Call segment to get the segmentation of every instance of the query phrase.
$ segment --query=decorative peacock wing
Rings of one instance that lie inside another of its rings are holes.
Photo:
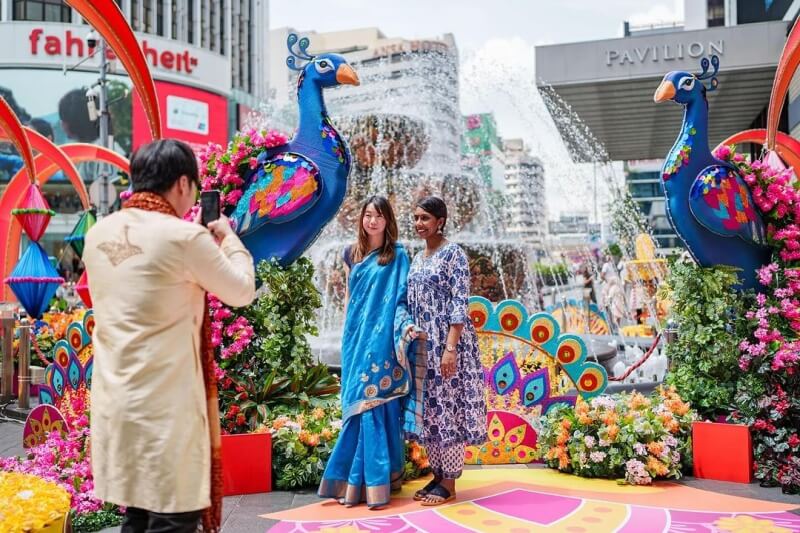
[[[725,237],[737,236],[748,242],[760,245],[766,245],[766,234],[763,221],[754,204],[749,188],[742,178],[733,168],[722,165],[711,165],[699,173],[690,191],[689,204],[691,212],[697,221],[710,231]]]
[[[309,210],[321,197],[322,185],[319,169],[315,163],[301,154],[289,152],[282,152],[263,162],[258,170],[254,179],[238,203],[232,217],[235,222],[239,235],[245,235],[254,231],[265,224],[281,224],[292,220]]]

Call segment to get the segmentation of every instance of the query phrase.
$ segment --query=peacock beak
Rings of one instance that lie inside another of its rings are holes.
[[[336,75],[336,79],[338,83],[342,84],[361,85],[357,74],[351,66],[347,64],[342,64],[337,68]]]
[[[655,93],[654,98],[654,102],[658,103],[673,99],[676,93],[675,87],[671,81],[664,80],[660,85]]]

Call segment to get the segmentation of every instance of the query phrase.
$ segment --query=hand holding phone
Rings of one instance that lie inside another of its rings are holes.
[[[200,196],[201,216],[201,224],[207,227],[210,223],[219,219],[221,214],[220,201],[220,192],[217,190],[210,190],[206,191],[202,191]]]

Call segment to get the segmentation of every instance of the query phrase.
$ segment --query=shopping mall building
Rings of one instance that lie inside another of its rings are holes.
[[[789,30],[800,9],[800,0],[685,0],[684,21],[639,28],[624,24],[622,38],[536,47],[536,75],[541,84],[551,86],[582,120],[605,147],[611,160],[636,162],[625,166],[628,182],[638,184],[631,188],[652,224],[663,248],[671,248],[678,244],[665,217],[663,195],[658,173],[642,161],[653,163],[657,169],[671,147],[680,128],[683,113],[673,105],[653,103],[653,95],[664,73],[675,70],[699,72],[701,58],[713,55],[720,57],[719,90],[709,93],[709,139],[712,146],[737,131],[765,126],[766,110],[776,66]],[[800,135],[800,77],[791,86],[780,125],[781,130]],[[565,130],[564,139],[568,144],[572,141]]]
[[[238,128],[241,118],[267,96],[268,50],[268,0],[117,0],[136,33],[154,77],[162,114],[162,129],[165,136],[185,140],[197,148],[210,142],[227,143],[229,133]],[[99,53],[92,55],[86,37],[90,30],[77,13],[60,0],[0,0],[0,93],[12,106],[22,121],[52,136],[57,144],[76,142],[98,143],[98,123],[90,117],[87,93],[98,80]],[[151,139],[146,120],[123,67],[110,52],[109,110],[113,149],[128,156],[137,145]],[[57,175],[44,190],[52,206],[61,215],[54,218],[42,243],[55,258],[61,255],[64,237],[74,227],[80,205],[68,181]],[[86,162],[78,167],[92,194],[100,195],[98,177],[106,168]],[[9,180],[15,168],[0,168],[0,187]],[[11,153],[10,147],[4,146],[0,152]]]

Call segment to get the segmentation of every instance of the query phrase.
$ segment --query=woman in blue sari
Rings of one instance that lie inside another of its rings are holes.
[[[409,394],[416,376],[407,352],[408,335],[414,325],[405,305],[409,259],[402,245],[397,243],[398,229],[391,206],[384,197],[374,196],[366,201],[361,212],[357,242],[343,251],[347,271],[346,315],[341,352],[342,374],[341,388],[343,427],[325,470],[318,492],[319,497],[334,498],[344,505],[355,505],[365,501],[371,509],[388,505],[391,492],[401,487],[405,461],[402,434],[403,407],[399,399]]]

